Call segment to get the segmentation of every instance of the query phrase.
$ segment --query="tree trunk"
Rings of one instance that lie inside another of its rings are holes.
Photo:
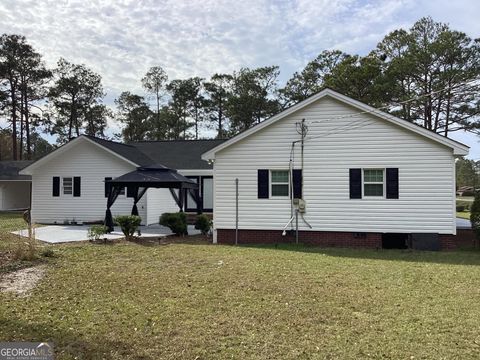
[[[23,83],[20,89],[20,132],[19,153],[19,160],[23,160],[23,152],[24,132],[24,98]]]
[[[25,102],[24,106],[25,114],[25,127],[26,143],[26,147],[27,159],[31,161],[31,146],[30,129],[29,114],[27,90],[25,88],[24,102]]]
[[[16,110],[17,112],[16,91],[16,86],[15,82],[11,77],[10,80],[10,94],[11,98],[12,124],[12,157],[13,161],[18,159],[17,154],[17,115]]]
[[[218,124],[218,135],[217,135],[219,139],[223,139],[223,123],[222,125],[223,119],[223,106],[221,100],[219,104],[219,105]]]
[[[72,138],[72,132],[74,124],[74,120],[75,114],[74,116],[75,106],[75,99],[73,96],[71,100],[72,101],[71,104],[70,116],[69,123],[68,136],[68,140],[69,142]]]

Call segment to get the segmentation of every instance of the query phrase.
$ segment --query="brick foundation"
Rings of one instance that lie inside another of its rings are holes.
[[[299,231],[299,242],[310,245],[325,247],[351,247],[374,248],[382,248],[382,237],[380,233],[364,233],[366,236],[357,236],[358,233],[344,232]],[[295,232],[282,237],[282,231],[276,230],[239,230],[239,235],[238,244],[263,244],[286,243],[295,243]],[[235,229],[217,229],[217,242],[221,244],[234,244],[235,240]]]
[[[324,247],[374,248],[382,248],[382,233],[376,233],[331,232],[314,231],[299,231],[299,242],[308,245]],[[282,237],[282,232],[278,230],[239,230],[238,244],[261,244],[292,243],[296,241],[294,232]],[[473,233],[470,229],[458,229],[457,235],[439,234],[441,250],[453,250],[459,247],[468,247],[473,245],[474,238]],[[217,229],[217,242],[220,244],[235,244],[235,229]]]

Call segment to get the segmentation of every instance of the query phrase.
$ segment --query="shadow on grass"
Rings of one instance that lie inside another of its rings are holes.
[[[111,358],[112,352],[121,357],[136,355],[129,345],[120,342],[116,342],[103,338],[95,337],[95,341],[90,341],[83,338],[77,333],[67,330],[54,327],[47,323],[28,323],[22,320],[9,318],[5,319],[0,319],[0,327],[8,337],[1,340],[6,341],[20,341],[43,342],[52,342],[54,347],[55,358],[96,359]]]
[[[448,264],[457,265],[480,265],[480,250],[437,251],[439,252],[412,250],[398,250],[351,248],[330,248],[310,246],[299,244],[273,244],[271,245],[239,245],[242,247],[256,249],[266,249],[282,251],[289,251],[313,254],[319,254],[336,257],[356,259],[383,260],[390,261],[398,261],[428,263]]]

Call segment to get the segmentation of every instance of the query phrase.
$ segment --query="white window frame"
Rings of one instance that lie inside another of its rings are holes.
[[[69,197],[73,197],[74,191],[74,177],[72,176],[62,176],[61,179],[61,195],[64,196]],[[66,179],[71,179],[71,192],[70,194],[66,194],[65,192],[64,181]]]
[[[362,198],[366,198],[381,199],[385,198],[386,190],[386,173],[385,168],[362,168]],[[369,182],[365,183],[365,171],[369,171],[367,170],[377,170],[375,171],[381,170],[383,175],[383,177],[382,175],[383,181],[381,182]],[[382,184],[382,195],[366,195],[365,192],[365,184]]]
[[[269,172],[269,197],[272,198],[290,198],[290,190],[291,186],[290,185],[290,174],[288,169],[270,169]],[[273,179],[272,174],[273,171],[279,171],[286,172],[287,174],[287,182],[277,182],[273,183]],[[286,195],[273,195],[273,185],[287,185],[288,190],[288,194]]]

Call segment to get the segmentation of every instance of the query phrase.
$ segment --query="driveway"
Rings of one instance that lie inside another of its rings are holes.
[[[35,238],[38,240],[49,243],[62,243],[84,241],[88,240],[88,232],[89,226],[59,225],[50,225],[36,228],[35,231]],[[158,225],[153,225],[149,226],[140,226],[141,237],[155,237],[153,238],[165,237],[172,234],[168,228]],[[115,228],[115,231],[109,234],[102,236],[102,238],[112,239],[118,239],[124,237],[123,233],[121,232],[119,228]],[[12,233],[27,237],[28,235],[28,229],[23,230],[12,232]],[[189,234],[193,235],[199,233],[199,231],[194,229],[194,227],[189,225],[188,230]]]

